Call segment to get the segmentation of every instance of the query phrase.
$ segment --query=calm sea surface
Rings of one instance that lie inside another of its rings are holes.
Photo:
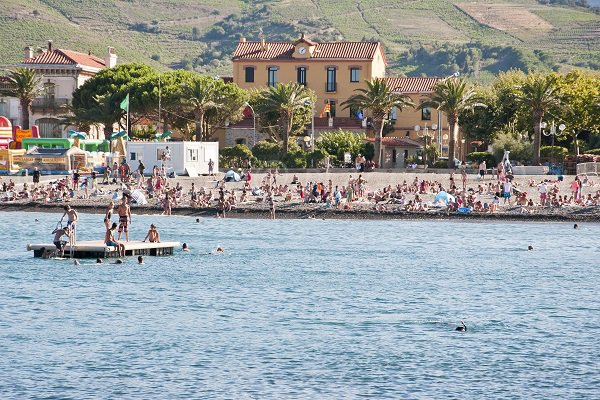
[[[89,260],[79,267],[68,261],[35,259],[24,247],[30,242],[50,242],[59,214],[1,213],[0,228],[4,234],[0,246],[0,399],[184,399],[225,398],[232,399],[451,398],[598,399],[600,395],[600,225],[584,224],[577,231],[568,223],[505,223],[426,221],[223,220],[182,217],[133,216],[132,238],[142,239],[152,221],[158,225],[162,239],[188,242],[192,251],[164,258],[148,257],[144,266],[128,258],[124,265],[93,265]],[[82,215],[78,239],[97,239],[103,236],[102,215]],[[461,319],[469,326],[466,334],[453,331]],[[225,255],[210,254],[219,244],[227,250]]]

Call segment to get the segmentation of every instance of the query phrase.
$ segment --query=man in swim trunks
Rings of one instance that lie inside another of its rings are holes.
[[[127,243],[129,241],[128,236],[128,221],[130,225],[132,223],[131,216],[131,212],[130,207],[128,203],[128,197],[123,195],[122,202],[118,208],[119,221],[118,234],[118,240],[121,240],[121,235],[124,230]]]
[[[106,246],[114,246],[118,252],[119,256],[123,257],[125,254],[125,248],[124,244],[116,242],[114,236],[114,231],[117,227],[117,223],[113,223],[111,227],[106,231],[105,235],[104,242]]]
[[[67,227],[68,227],[72,230],[74,230],[76,223],[78,219],[78,215],[77,211],[73,209],[70,205],[66,205],[64,208],[65,211],[61,220],[66,216],[67,216]]]
[[[55,235],[54,238],[53,242],[56,247],[57,251],[60,255],[60,257],[64,257],[64,246],[65,242],[61,241],[61,239],[63,235],[69,237],[70,235],[70,230],[68,226],[64,228],[58,228],[56,229],[51,233]]]

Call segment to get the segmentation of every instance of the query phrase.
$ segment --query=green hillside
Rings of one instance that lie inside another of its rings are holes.
[[[316,40],[379,40],[384,44],[391,72],[411,75],[443,73],[455,69],[476,75],[491,74],[510,67],[567,69],[576,66],[600,70],[600,16],[587,8],[542,4],[548,1],[524,0],[489,0],[485,2],[434,0],[263,0],[224,0],[217,2],[206,0],[3,0],[3,8],[0,12],[0,63],[4,68],[20,61],[25,45],[43,46],[51,38],[56,46],[103,55],[107,46],[116,47],[120,62],[139,61],[165,68],[183,68],[230,75],[230,54],[241,35],[255,41],[262,31],[267,40],[287,40],[297,38],[303,31]]]

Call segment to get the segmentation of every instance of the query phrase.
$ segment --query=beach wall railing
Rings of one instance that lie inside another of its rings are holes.
[[[596,175],[596,176],[600,175],[600,163],[596,162],[588,162],[586,163],[581,163],[577,164],[576,169],[577,176],[578,175]]]

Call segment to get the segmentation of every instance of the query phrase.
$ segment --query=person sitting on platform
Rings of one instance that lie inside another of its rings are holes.
[[[125,248],[124,244],[116,242],[114,235],[114,231],[115,231],[117,227],[117,223],[113,223],[111,227],[106,232],[104,240],[105,245],[110,246],[114,246],[118,252],[119,256],[123,257],[125,254]]]
[[[143,241],[144,242],[147,240],[152,243],[154,242],[156,243],[160,243],[160,236],[155,225],[151,223],[150,229],[147,234]]]

